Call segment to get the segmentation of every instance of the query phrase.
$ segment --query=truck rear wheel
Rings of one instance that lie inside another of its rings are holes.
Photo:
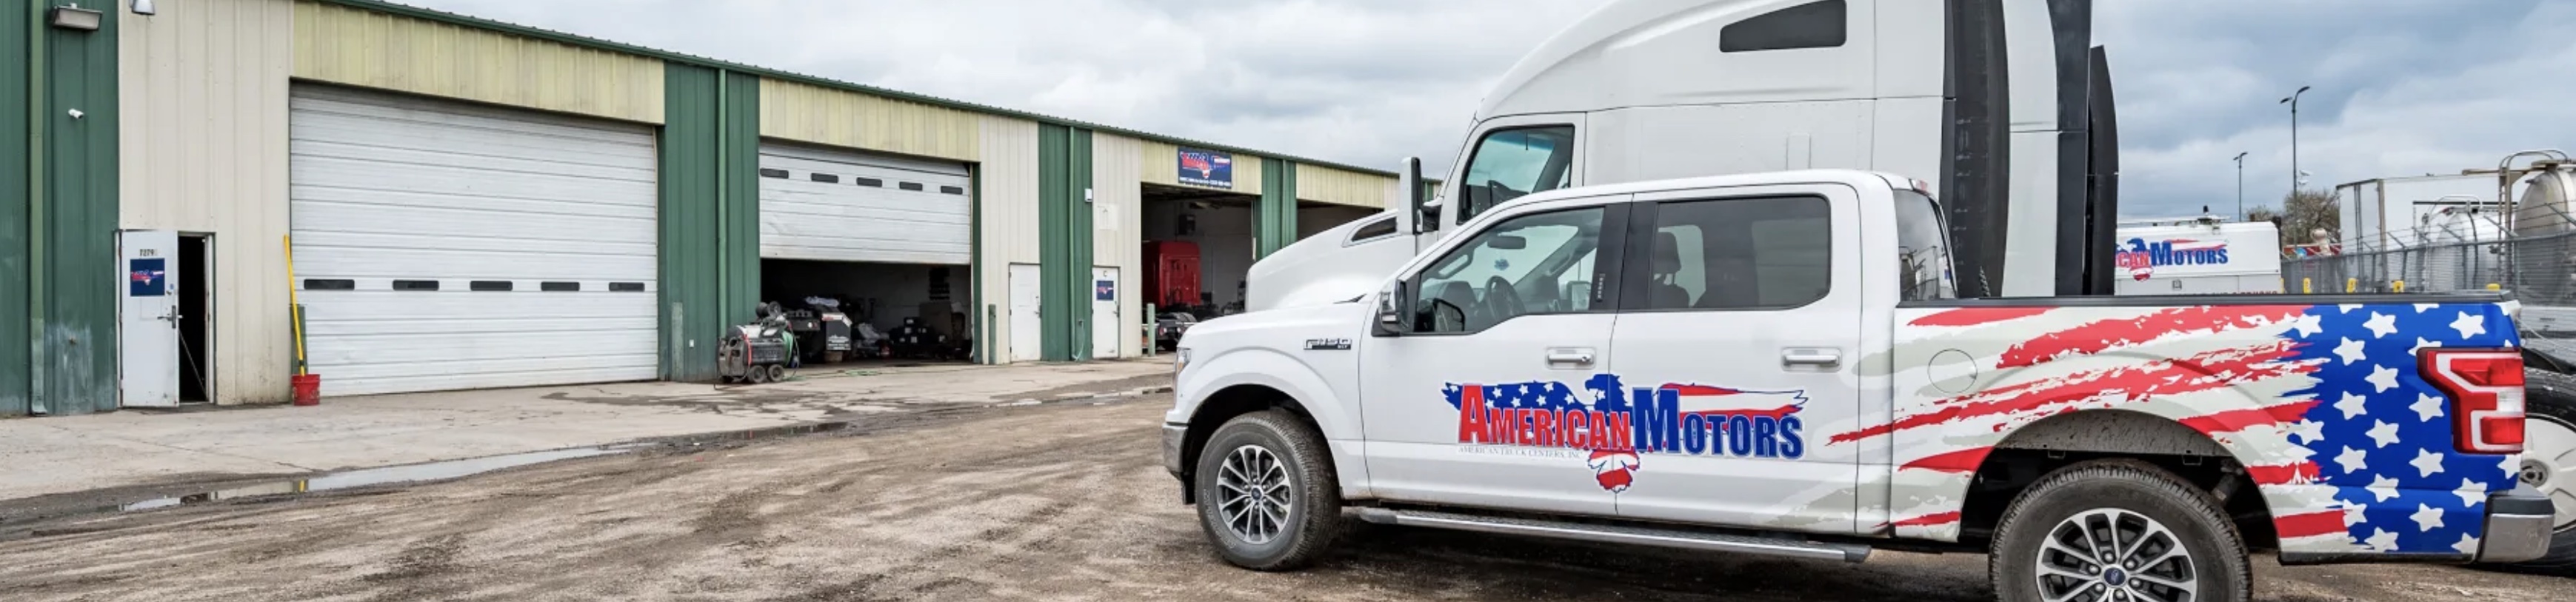
[[[1240,415],[1219,428],[1201,448],[1193,479],[1203,528],[1226,562],[1246,568],[1267,571],[1291,570],[1310,565],[1324,554],[1342,527],[1341,502],[1328,448],[1316,433],[1297,419],[1277,410]]]
[[[2516,568],[2555,571],[2576,571],[2576,377],[2534,369],[2526,371],[2527,407],[2527,443],[2517,477],[2521,483],[2539,490],[2553,501],[2556,511],[2555,534],[2548,554],[2539,559],[2508,565]]]
[[[2160,469],[2142,463],[2112,460],[2077,464],[2051,474],[2019,495],[2001,518],[1990,549],[1990,579],[2001,600],[2081,600],[2095,602],[2243,602],[2251,598],[2248,558],[2240,536],[2210,496]]]

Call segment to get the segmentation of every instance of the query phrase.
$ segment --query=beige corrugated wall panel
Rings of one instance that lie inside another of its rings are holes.
[[[1348,206],[1382,209],[1386,206],[1386,196],[1395,184],[1394,178],[1299,163],[1296,170],[1296,192],[1301,200]]]
[[[1142,308],[1141,219],[1142,207],[1140,181],[1141,140],[1103,133],[1093,135],[1094,242],[1093,259],[1095,266],[1117,267],[1120,328],[1120,357],[1136,357],[1142,354],[1142,324],[1146,323]]]
[[[293,15],[294,77],[321,81],[656,124],[663,122],[663,65],[661,60],[332,5],[298,1]]]
[[[980,345],[992,350],[996,363],[1008,363],[1011,327],[1008,303],[1008,266],[1013,263],[1036,264],[1040,262],[1039,181],[1038,125],[1034,122],[996,116],[978,116],[978,158],[979,212],[981,283],[979,316],[992,316],[994,325],[990,342]]]
[[[965,111],[792,82],[764,78],[761,82],[761,132],[762,136],[893,153],[967,161],[977,161],[982,116]]]
[[[1156,141],[1139,141],[1139,176],[1142,183],[1199,188],[1206,187],[1179,183],[1178,178],[1178,146]],[[1232,156],[1232,192],[1257,195],[1262,194],[1262,157],[1235,152]]]
[[[287,234],[287,95],[293,57],[294,3],[289,0],[192,0],[160,3],[157,16],[140,16],[119,9],[120,227],[212,234],[213,326],[211,359],[215,401],[222,403],[282,403],[288,399],[292,352],[287,266],[282,238]]]

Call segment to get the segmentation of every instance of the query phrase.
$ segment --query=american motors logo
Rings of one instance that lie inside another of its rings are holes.
[[[1582,398],[1564,383],[1542,382],[1491,385],[1449,383],[1443,390],[1447,401],[1458,410],[1457,435],[1459,444],[1555,448],[1590,452],[1585,461],[1595,472],[1598,485],[1611,492],[1622,492],[1632,484],[1646,454],[1678,454],[1795,460],[1804,456],[1803,424],[1798,415],[1807,399],[1802,390],[1764,391],[1689,383],[1668,383],[1652,387],[1623,387],[1617,375],[1599,374],[1587,380]]]
[[[2141,238],[2130,238],[2123,249],[2116,250],[2115,264],[2128,271],[2134,280],[2143,281],[2151,278],[2155,267],[2171,265],[2223,265],[2229,262],[2227,244],[2223,241],[2203,241],[2184,239],[2173,239],[2155,242],[2149,242]]]

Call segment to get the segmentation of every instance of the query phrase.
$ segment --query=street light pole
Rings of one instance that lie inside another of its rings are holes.
[[[2291,112],[2291,122],[2292,180],[2291,196],[2295,197],[2300,189],[2301,172],[2299,168],[2298,137],[2298,124],[2297,113],[2299,96],[2312,88],[2303,85],[2299,88],[2289,97],[2281,99],[2280,103],[2289,104]]]
[[[2237,214],[2240,222],[2248,219],[2243,203],[2243,160],[2249,153],[2241,152],[2232,159],[2236,162],[2237,182]]]

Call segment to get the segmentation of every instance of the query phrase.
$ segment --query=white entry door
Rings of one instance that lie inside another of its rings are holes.
[[[1034,361],[1042,359],[1041,277],[1040,266],[1031,264],[1011,264],[1008,269],[1010,352],[1010,361]]]
[[[121,406],[126,407],[176,407],[179,394],[178,335],[178,281],[182,276],[177,259],[178,237],[173,231],[124,231],[118,236],[124,284],[120,312],[120,334]]]
[[[1119,320],[1118,269],[1113,267],[1095,267],[1092,275],[1093,303],[1092,314],[1093,338],[1091,359],[1111,359],[1119,357],[1120,339],[1131,327]]]

